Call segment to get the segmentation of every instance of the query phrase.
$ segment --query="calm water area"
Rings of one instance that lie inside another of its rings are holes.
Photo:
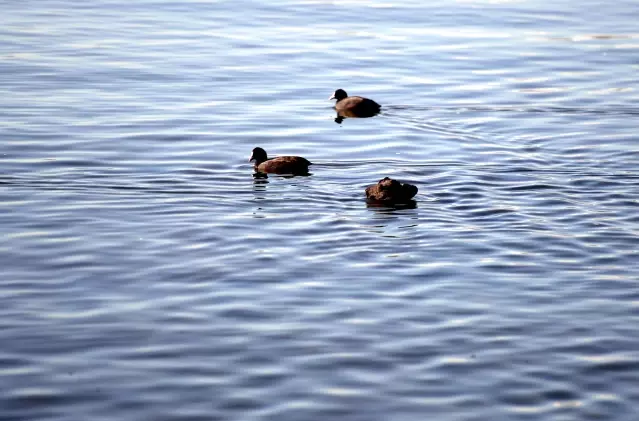
[[[376,0],[167,1],[163,0],[28,0],[3,3],[0,30],[0,421],[148,420],[339,421],[637,420],[639,416],[639,3],[635,1],[460,0],[456,1]],[[248,156],[259,145],[271,155],[300,155],[314,162],[310,176],[254,178]],[[363,189],[386,175],[419,186],[415,207],[369,207]],[[380,116],[336,122],[330,95],[338,88],[373,99],[383,105]]]

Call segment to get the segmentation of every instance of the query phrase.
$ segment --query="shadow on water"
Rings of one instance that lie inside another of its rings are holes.
[[[419,221],[420,217],[416,211],[417,207],[417,202],[412,199],[409,203],[390,205],[377,202],[366,201],[367,210],[372,211],[372,216],[369,221],[365,225],[368,232],[387,238],[404,239],[408,238],[415,234],[415,229],[420,225]]]
[[[267,195],[267,186],[272,182],[269,179],[269,174],[258,172],[252,174],[253,181],[252,186],[252,191],[254,195],[256,200],[266,200],[268,196]],[[308,173],[306,174],[270,174],[271,180],[279,178],[283,179],[290,180],[297,178],[300,180],[308,178],[312,173]],[[290,183],[297,187],[301,186],[294,183]]]
[[[264,184],[268,183],[268,176],[266,173],[256,172],[252,174],[254,181],[255,184]]]
[[[377,113],[370,115],[357,115],[353,113],[346,111],[347,112],[342,111],[337,113],[335,119],[334,118],[335,123],[340,124],[342,124],[345,119],[353,118],[356,119],[361,119],[370,118],[378,115],[381,113]]]
[[[267,175],[262,173],[254,173],[253,176],[253,192],[257,194],[258,193],[265,193],[267,189],[267,186],[269,183]],[[264,200],[266,196],[262,195],[256,195],[256,200]]]
[[[297,177],[308,177],[312,175],[312,173],[308,172],[307,173],[293,174],[276,174],[276,176],[280,178],[291,179]],[[256,172],[252,174],[255,182],[259,180],[263,180],[265,182],[263,183],[268,183],[268,178],[269,178],[268,174],[259,172]],[[272,173],[271,176],[275,176]]]
[[[377,212],[382,213],[392,213],[396,211],[400,210],[417,209],[417,203],[415,200],[411,200],[405,203],[397,204],[390,204],[377,201],[368,200],[366,203],[366,207]]]

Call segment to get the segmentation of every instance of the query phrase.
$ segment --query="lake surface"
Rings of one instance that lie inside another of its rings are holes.
[[[0,54],[0,420],[275,420],[279,421],[540,420],[637,420],[639,405],[639,4],[634,1],[355,1],[94,1],[47,0],[5,3],[2,11]],[[247,159],[256,145],[273,155],[299,154],[314,162],[311,176],[254,178]],[[413,209],[366,206],[363,189],[386,175],[419,186]],[[382,103],[382,115],[335,124],[330,95],[337,87]]]

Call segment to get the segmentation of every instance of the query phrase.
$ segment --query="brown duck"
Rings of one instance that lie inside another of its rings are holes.
[[[283,174],[304,175],[308,175],[308,168],[312,163],[303,157],[295,156],[284,156],[268,159],[266,151],[259,147],[253,149],[249,162],[255,161],[254,166],[255,172],[266,173]]]
[[[396,204],[409,203],[419,190],[416,186],[406,183],[401,183],[388,177],[385,177],[376,184],[366,188],[366,196],[369,201],[380,202],[387,204]]]
[[[380,112],[381,106],[373,100],[357,96],[350,96],[342,89],[337,89],[329,99],[329,100],[336,99],[335,108],[339,116],[346,117],[354,117],[358,118],[372,117]]]

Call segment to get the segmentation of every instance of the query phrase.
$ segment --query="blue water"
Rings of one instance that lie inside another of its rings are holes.
[[[635,420],[639,411],[639,55],[638,4],[632,1],[482,1],[434,2],[382,0],[364,1],[94,1],[47,0],[6,3],[3,7],[0,48],[0,420],[347,420],[351,421],[460,420]],[[315,163],[310,177],[254,179],[248,157],[256,145],[273,155],[302,155]],[[366,206],[363,189],[387,175],[419,186],[414,210]],[[339,87],[383,104],[381,116],[336,122],[329,95]]]

